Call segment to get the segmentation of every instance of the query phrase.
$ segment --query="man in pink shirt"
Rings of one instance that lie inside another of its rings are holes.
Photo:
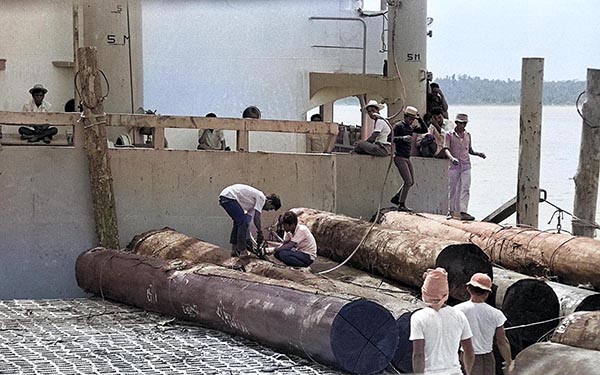
[[[476,152],[472,149],[471,136],[465,129],[468,122],[468,114],[460,113],[456,115],[455,122],[456,126],[453,132],[446,135],[445,151],[448,158],[451,162],[449,166],[448,177],[449,192],[448,193],[448,201],[449,207],[448,218],[456,218],[462,220],[473,221],[474,217],[467,213],[469,199],[470,197],[471,171],[470,155],[478,156],[485,159],[486,155],[480,152]]]

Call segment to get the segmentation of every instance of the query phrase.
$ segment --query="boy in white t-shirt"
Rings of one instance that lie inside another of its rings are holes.
[[[311,265],[316,258],[317,254],[317,248],[316,241],[314,237],[307,226],[303,224],[298,224],[298,219],[296,214],[291,211],[287,211],[282,216],[281,223],[285,232],[284,241],[280,246],[274,249],[274,256],[286,265],[294,267],[307,267]]]
[[[413,343],[413,370],[416,373],[455,375],[462,375],[458,352],[462,345],[464,352],[462,359],[465,374],[470,375],[474,357],[471,339],[472,335],[468,322],[464,314],[452,307],[445,304],[449,295],[447,272],[441,267],[434,270],[428,270],[422,289],[422,299],[429,306],[415,312],[411,317],[410,328],[410,339]]]

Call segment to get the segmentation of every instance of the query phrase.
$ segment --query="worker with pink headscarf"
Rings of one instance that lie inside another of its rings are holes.
[[[469,375],[474,362],[474,352],[471,340],[472,334],[469,324],[465,315],[452,307],[445,305],[449,295],[447,271],[441,267],[425,272],[425,279],[422,288],[422,300],[429,306],[414,313],[411,318],[410,332],[410,339],[413,343],[413,369],[415,373],[457,375],[462,375],[461,365],[458,353],[461,346],[464,352],[462,358],[465,374]]]

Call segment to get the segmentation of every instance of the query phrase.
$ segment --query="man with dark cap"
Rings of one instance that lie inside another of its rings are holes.
[[[28,142],[37,142],[42,140],[46,143],[51,143],[52,137],[58,133],[58,129],[55,127],[51,127],[47,125],[34,125],[33,129],[28,127],[20,127],[18,130],[22,140],[28,140]],[[32,95],[32,99],[23,105],[22,112],[49,112],[52,105],[43,99],[48,90],[41,84],[36,84],[28,91]]]
[[[278,210],[281,206],[281,200],[275,193],[267,196],[261,191],[251,186],[243,184],[235,184],[225,188],[220,194],[219,199],[219,203],[227,213],[233,219],[233,225],[230,237],[230,242],[232,245],[231,257],[236,257],[246,255],[247,242],[249,235],[249,224],[252,220],[257,230],[257,242],[262,243],[264,239],[262,231],[261,220],[261,211]]]
[[[415,312],[411,317],[410,328],[410,339],[413,343],[413,372],[418,373],[433,374],[462,375],[460,361],[458,353],[461,345],[464,351],[462,358],[465,374],[470,375],[474,357],[473,346],[471,341],[472,333],[467,319],[463,313],[450,306],[445,305],[449,295],[447,272],[442,268],[430,269],[425,273],[425,278],[422,288],[422,300],[429,306]]]

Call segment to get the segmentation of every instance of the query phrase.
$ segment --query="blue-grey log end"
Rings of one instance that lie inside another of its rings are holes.
[[[383,371],[393,358],[398,342],[398,328],[395,320],[389,311],[377,303],[366,300],[358,300],[346,304],[339,312],[333,322],[330,335],[332,351],[341,370],[357,374],[374,374]]]

